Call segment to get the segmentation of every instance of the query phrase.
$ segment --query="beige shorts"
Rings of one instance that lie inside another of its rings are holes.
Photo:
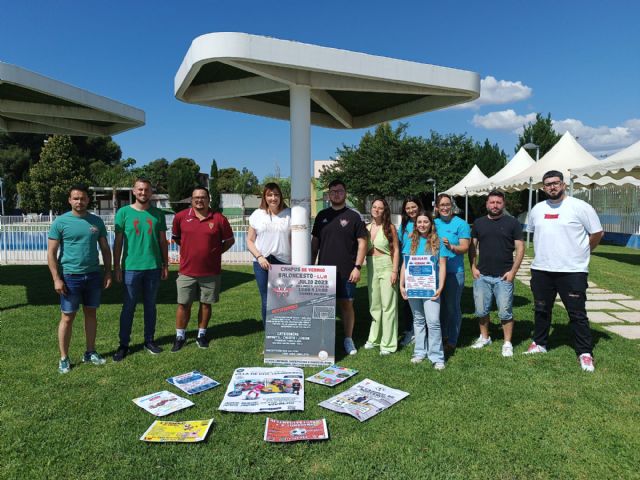
[[[219,302],[219,295],[221,287],[221,275],[217,275],[201,277],[192,277],[179,274],[176,282],[177,288],[177,303],[184,305],[190,305],[198,299],[198,291],[200,292],[199,299],[200,303],[211,304]]]

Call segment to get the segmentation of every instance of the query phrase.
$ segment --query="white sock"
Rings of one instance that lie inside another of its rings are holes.
[[[199,328],[198,331],[198,337],[205,336],[206,336],[207,330],[207,328]]]
[[[185,339],[186,335],[186,330],[184,329],[176,329],[176,337],[178,338]]]

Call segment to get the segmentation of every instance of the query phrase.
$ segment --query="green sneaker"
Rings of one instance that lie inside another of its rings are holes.
[[[94,365],[102,365],[106,363],[106,360],[95,351],[91,351],[93,352],[86,352],[84,355],[83,359],[83,363],[90,363]]]
[[[70,372],[71,366],[69,357],[64,357],[66,358],[60,359],[58,369],[59,373],[64,374]]]

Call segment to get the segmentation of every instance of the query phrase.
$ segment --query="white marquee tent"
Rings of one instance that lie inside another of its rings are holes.
[[[521,147],[514,157],[499,171],[485,181],[468,187],[469,194],[473,194],[472,193],[485,195],[492,190],[504,180],[515,176],[532,166],[535,162],[524,148]]]
[[[566,132],[551,150],[544,155],[541,159],[522,172],[512,177],[495,184],[495,188],[499,188],[507,192],[520,191],[528,188],[535,189],[542,188],[542,177],[548,170],[556,170],[562,172],[567,182],[569,181],[569,170],[590,166],[598,163],[597,159],[583,148],[569,132]]]
[[[585,167],[571,169],[572,182],[574,186],[583,187],[594,185],[606,185],[610,184],[619,185],[629,184],[633,185],[640,186],[640,140],[625,149],[613,155],[606,160],[601,161],[594,165]]]
[[[487,181],[488,179],[476,164],[472,169],[468,172],[466,176],[455,185],[444,192],[452,196],[465,196],[465,220],[468,220],[468,195],[478,196],[483,195],[481,192],[471,193],[467,190],[470,186]]]

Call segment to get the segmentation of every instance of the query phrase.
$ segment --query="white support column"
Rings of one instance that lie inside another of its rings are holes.
[[[310,205],[311,156],[310,147],[310,87],[295,85],[290,87],[290,136],[291,164],[292,238],[292,265],[308,265],[311,260],[310,232],[309,227]]]
[[[529,185],[528,204],[527,219],[526,217],[527,223],[526,248],[529,248],[530,242],[530,232],[529,227],[531,208],[532,210],[532,178],[530,178]]]

